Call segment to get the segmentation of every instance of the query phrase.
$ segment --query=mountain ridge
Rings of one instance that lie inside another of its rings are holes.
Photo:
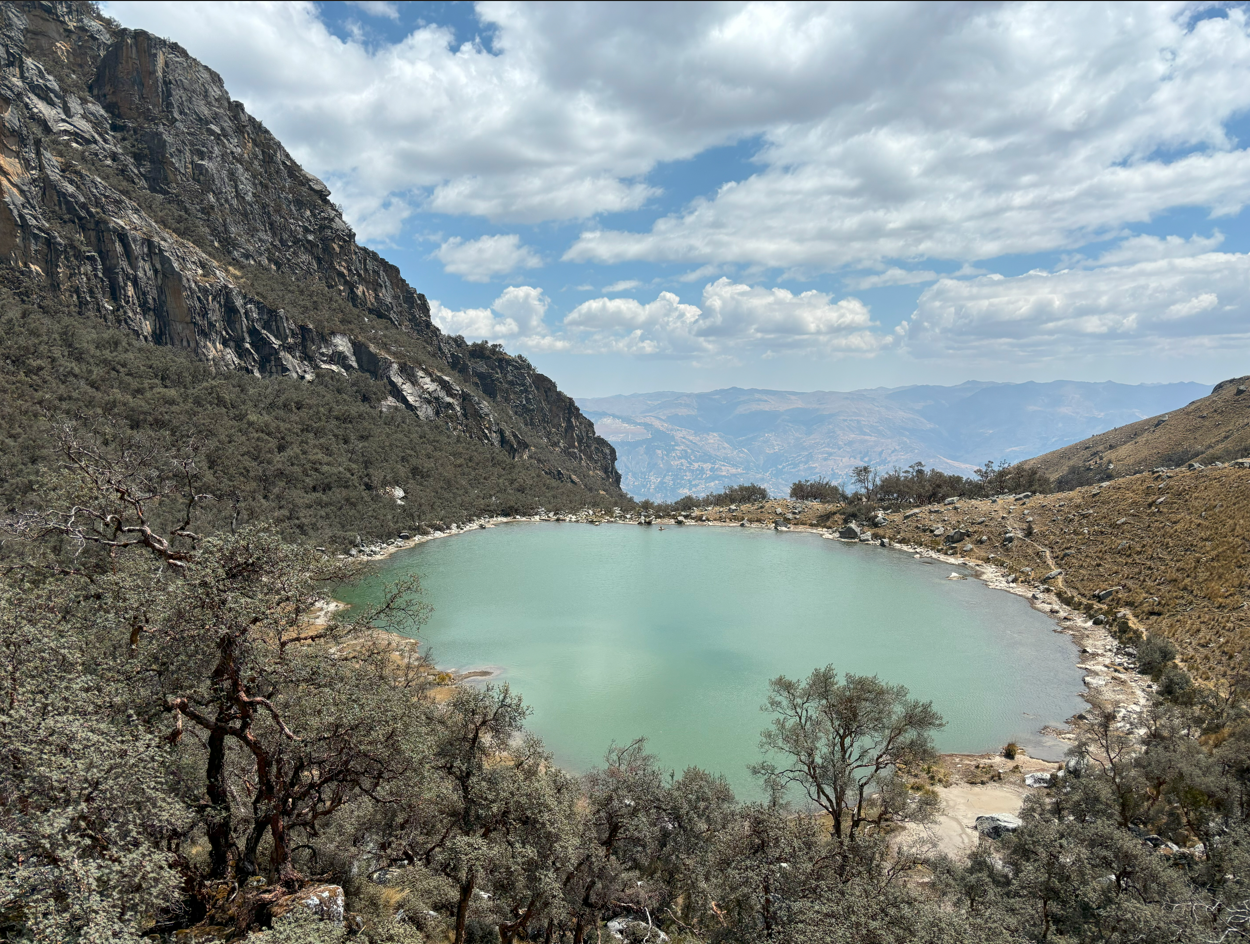
[[[1070,381],[1007,383],[968,381],[955,386],[913,385],[846,391],[787,391],[733,387],[700,393],[662,392],[579,399],[580,405],[617,449],[624,487],[636,496],[670,501],[688,493],[699,495],[750,479],[766,486],[774,494],[785,494],[793,480],[822,476],[847,482],[854,467],[865,463],[881,469],[921,462],[935,469],[966,475],[986,460],[1018,462],[1100,431],[1191,400],[1210,389],[1195,383],[1134,385]]]
[[[388,385],[388,409],[399,409],[539,467],[554,479],[616,493],[619,485],[614,451],[570,399],[525,360],[492,346],[445,335],[431,322],[428,302],[380,255],[358,244],[323,183],[300,166],[273,135],[228,94],[219,75],[168,40],[117,25],[83,2],[7,3],[0,12],[0,96],[3,100],[0,171],[0,261],[86,316],[94,317],[154,344],[181,348],[219,369],[311,380],[320,372],[365,375]]]
[[[1029,460],[1028,464],[1044,472],[1065,489],[1145,472],[1160,466],[1172,467],[1194,462],[1203,465],[1245,457],[1250,450],[1250,375],[1222,381],[1214,386],[1208,395],[1165,413],[1114,428]]]

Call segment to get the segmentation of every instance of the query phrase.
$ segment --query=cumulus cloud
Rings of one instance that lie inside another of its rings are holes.
[[[1196,255],[1176,255],[1123,265],[1069,269],[1054,273],[1038,271],[1011,278],[993,275],[967,280],[942,279],[922,294],[913,317],[899,329],[907,350],[918,357],[963,354],[1012,357],[1059,357],[1097,350],[1105,354],[1175,351],[1180,347],[1250,347],[1250,254],[1209,252]]]
[[[519,236],[515,234],[484,236],[474,240],[465,241],[459,237],[448,238],[432,255],[444,264],[445,272],[458,275],[470,282],[486,282],[497,276],[508,274],[522,268],[535,268],[541,266],[541,260],[535,252],[521,244]]]
[[[644,233],[590,227],[565,254],[568,261],[603,262],[654,260],[836,269],[904,258],[968,260],[1081,246],[1179,205],[1204,206],[1217,215],[1237,212],[1250,192],[1250,152],[1237,146],[1224,126],[1250,103],[1250,40],[1245,9],[1193,23],[1188,7],[1156,5],[1124,14],[1124,7],[1007,5],[919,10],[903,6],[852,13],[845,32],[864,41],[861,50],[839,46],[845,59],[830,66],[831,101],[811,120],[768,129],[759,172],[660,220]],[[916,23],[899,22],[897,37],[873,32],[874,19],[913,17]],[[881,56],[898,69],[865,66]]]
[[[550,303],[542,289],[529,286],[508,286],[495,300],[489,308],[449,309],[436,300],[430,301],[432,319],[445,333],[462,335],[468,340],[509,341],[518,346],[546,350],[561,349],[565,346],[560,339],[553,338],[543,319]]]
[[[491,47],[455,43],[451,30],[427,24],[394,45],[339,39],[326,30],[313,3],[110,3],[106,9],[125,23],[172,36],[223,74],[230,88],[330,185],[362,235],[387,236],[410,207],[521,222],[580,218],[644,207],[657,193],[645,177],[660,162],[689,158],[712,146],[759,139],[758,171],[635,232],[591,223],[568,251],[568,260],[601,263],[641,260],[824,271],[927,258],[967,261],[1009,254],[1079,248],[1176,206],[1204,206],[1216,215],[1236,213],[1250,193],[1250,154],[1229,135],[1227,123],[1250,107],[1250,35],[1243,7],[1198,20],[1188,5],[1012,5],[601,4],[568,10],[561,5],[480,3],[477,14],[493,32]]]
[[[872,354],[893,343],[890,336],[878,332],[866,305],[851,297],[834,302],[828,294],[810,290],[797,295],[785,289],[756,287],[722,278],[704,287],[701,305],[683,303],[676,294],[662,291],[654,301],[645,304],[631,298],[595,298],[578,305],[564,320],[565,327],[583,349],[646,354],[705,356],[765,355],[785,351]]]

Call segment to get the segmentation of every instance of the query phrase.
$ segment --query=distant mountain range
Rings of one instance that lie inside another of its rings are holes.
[[[1129,384],[1058,381],[1047,383],[1003,383],[969,382],[954,386],[914,386],[838,392],[798,392],[731,388],[702,393],[662,392],[578,399],[582,411],[595,422],[597,433],[615,445],[623,488],[638,499],[672,500],[686,494],[699,495],[745,481],[756,481],[774,494],[787,494],[791,482],[820,475],[846,482],[853,467],[866,463],[882,469],[922,462],[928,467],[966,474],[987,460],[1014,462],[1034,457],[1098,433],[1178,408],[1209,393],[1209,386],[1197,383]]]
[[[1216,385],[1209,395],[1170,412],[1119,427],[1035,458],[1028,463],[1040,469],[1064,489],[1139,473],[1159,466],[1174,467],[1193,461],[1206,465],[1250,456],[1250,375],[1224,381]]]

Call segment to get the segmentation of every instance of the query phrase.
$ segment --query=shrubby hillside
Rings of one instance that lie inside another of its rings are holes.
[[[4,160],[0,162],[0,275],[10,390],[1,440],[29,439],[27,409],[37,403],[50,413],[104,412],[129,429],[168,437],[191,431],[204,440],[223,500],[239,505],[245,518],[269,518],[291,535],[337,542],[358,532],[378,537],[427,517],[455,517],[551,504],[575,508],[622,499],[614,453],[572,401],[521,357],[443,334],[430,320],[428,304],[385,259],[359,245],[321,182],[303,170],[276,139],[229,96],[219,76],[171,41],[120,27],[87,3],[25,3],[0,5],[0,94],[4,101]],[[416,495],[401,511],[383,507],[375,490],[396,485]],[[39,460],[29,444],[13,459],[29,471]],[[4,486],[9,502],[20,494],[28,474]]]
[[[58,462],[55,427],[72,419],[114,444],[137,438],[157,450],[182,452],[203,469],[201,523],[212,530],[263,524],[288,539],[341,548],[355,543],[358,535],[386,538],[402,532],[489,515],[533,514],[539,507],[570,510],[621,502],[619,490],[596,492],[545,475],[539,462],[517,461],[500,450],[399,409],[383,410],[389,394],[385,384],[362,373],[319,372],[311,382],[296,378],[260,378],[241,372],[219,371],[183,351],[145,343],[127,333],[68,312],[26,280],[13,289],[0,291],[0,431],[0,509],[10,513],[39,506],[41,475]],[[561,459],[539,445],[534,451],[553,465]]]
[[[1032,788],[1017,823],[995,821],[969,857],[954,860],[899,841],[900,827],[932,815],[945,773],[930,736],[942,723],[931,707],[885,681],[820,667],[805,678],[772,680],[757,771],[773,800],[740,804],[721,778],[696,769],[664,771],[639,743],[606,746],[603,766],[579,776],[560,770],[525,728],[526,706],[507,686],[463,687],[435,698],[429,670],[383,632],[395,620],[421,617],[416,585],[399,586],[377,609],[327,621],[321,603],[326,587],[357,576],[356,567],[248,526],[209,534],[196,523],[201,479],[180,456],[105,443],[69,428],[59,441],[60,469],[44,478],[41,507],[4,521],[11,558],[0,583],[0,937],[15,942],[239,941],[256,944],[658,941],[811,944],[818,942],[1196,942],[1242,940],[1250,930],[1250,719],[1244,675],[1219,688],[1164,684],[1135,732],[1126,729],[1114,705],[1090,707],[1066,768]],[[1166,681],[1178,671],[1167,648],[1139,646],[1138,667]]]

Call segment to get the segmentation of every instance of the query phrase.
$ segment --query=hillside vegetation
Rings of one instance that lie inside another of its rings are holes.
[[[285,538],[342,549],[362,539],[381,539],[482,516],[534,513],[539,507],[564,511],[624,502],[626,496],[610,485],[595,491],[545,475],[539,462],[515,461],[503,451],[388,405],[387,385],[361,373],[320,372],[312,382],[291,378],[259,378],[240,372],[216,370],[184,351],[149,344],[92,319],[68,314],[36,287],[22,284],[28,299],[0,287],[0,449],[0,515],[36,507],[45,500],[39,490],[42,476],[59,463],[56,425],[67,420],[112,444],[135,438],[158,450],[189,455],[203,471],[201,525],[211,531],[264,523]],[[538,444],[532,448],[553,467],[562,461]]]
[[[1173,411],[1119,427],[1031,459],[1026,463],[1054,480],[1061,490],[1135,474],[1161,467],[1173,467],[1193,462],[1205,465],[1250,455],[1250,376],[1223,381],[1209,395]]]
[[[416,584],[400,585],[382,606],[326,621],[325,588],[360,576],[360,566],[244,526],[207,535],[197,522],[201,482],[176,455],[111,448],[84,439],[62,441],[61,460],[38,494],[41,504],[4,522],[13,558],[0,577],[0,939],[13,943],[512,944],[523,941],[712,944],[1006,944],[1025,941],[1165,944],[1244,940],[1250,927],[1249,724],[1246,689],[1160,691],[1134,740],[1112,710],[1091,706],[1063,777],[1034,774],[1019,820],[991,820],[971,854],[956,861],[902,841],[904,827],[931,818],[948,777],[931,739],[943,719],[887,680],[818,667],[804,678],[773,678],[760,722],[758,775],[771,801],[739,803],[722,777],[697,769],[664,771],[640,742],[605,746],[603,765],[579,776],[563,770],[524,726],[528,710],[509,686],[460,686],[440,700],[428,687],[430,672],[375,630],[421,620]]]

